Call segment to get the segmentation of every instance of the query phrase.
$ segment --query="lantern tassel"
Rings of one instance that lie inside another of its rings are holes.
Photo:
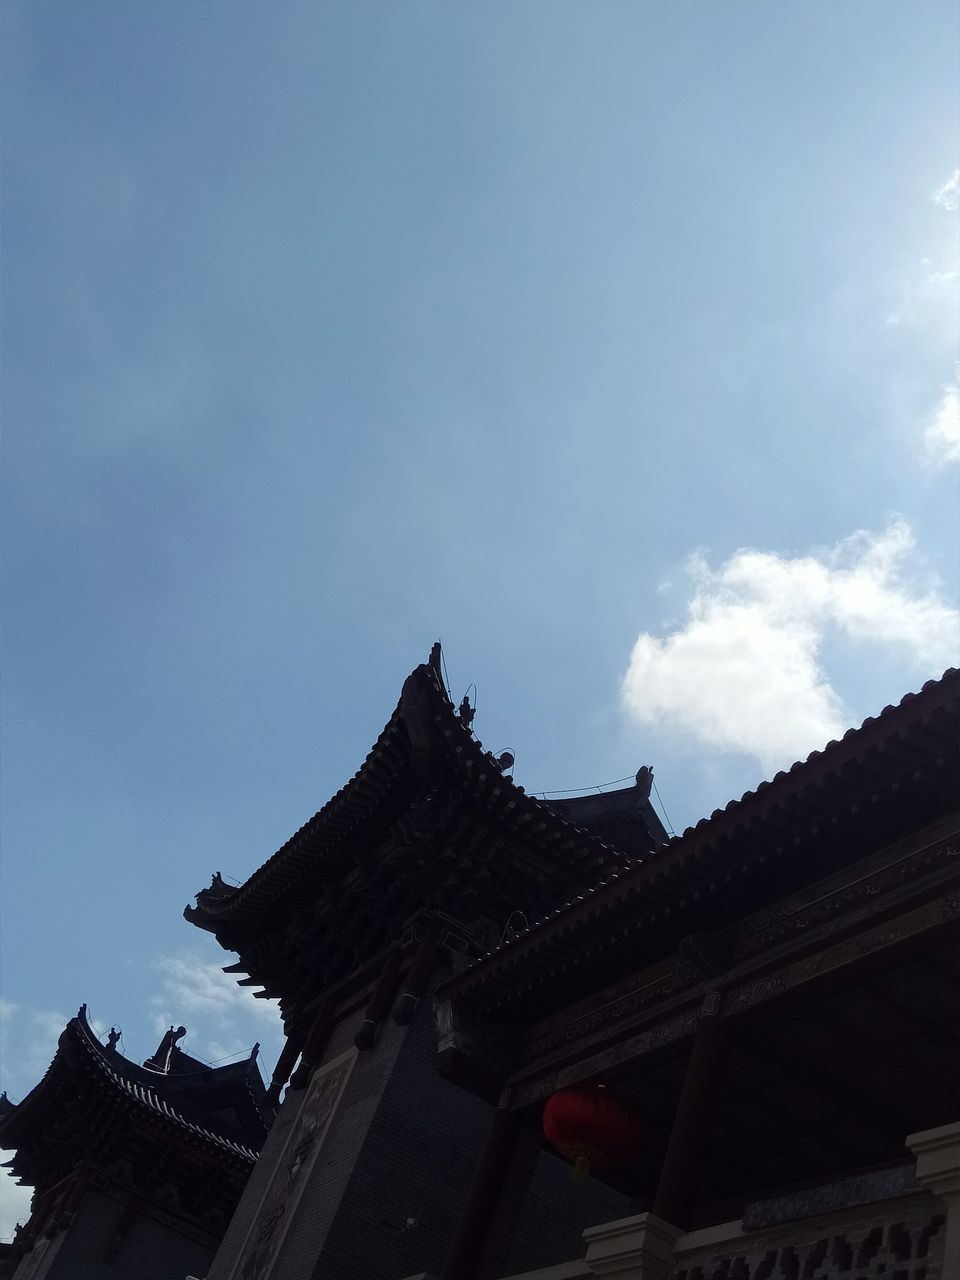
[[[591,1162],[586,1156],[581,1156],[576,1159],[574,1164],[572,1176],[573,1180],[578,1183],[583,1183],[589,1179],[591,1172]]]

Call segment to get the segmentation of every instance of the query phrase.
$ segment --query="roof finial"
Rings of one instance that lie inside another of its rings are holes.
[[[186,1028],[182,1025],[175,1029],[172,1024],[163,1037],[155,1054],[144,1062],[144,1066],[169,1074],[174,1053],[177,1049],[177,1041],[181,1040],[186,1034]]]
[[[439,640],[433,644],[431,649],[428,664],[442,680],[441,664],[442,654],[441,642]]]

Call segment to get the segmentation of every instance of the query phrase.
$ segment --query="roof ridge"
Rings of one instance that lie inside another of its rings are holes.
[[[741,807],[773,787],[783,785],[781,780],[796,777],[798,773],[829,753],[836,753],[838,749],[874,725],[885,721],[888,728],[894,716],[906,706],[920,700],[924,695],[945,690],[960,674],[960,668],[949,667],[939,678],[926,681],[918,693],[908,692],[895,704],[888,704],[875,716],[868,716],[860,724],[847,730],[840,739],[832,739],[823,748],[812,751],[802,760],[796,762],[787,770],[778,771],[772,779],[761,782],[757,787],[728,802],[722,809],[717,809],[649,853],[632,860],[625,870],[629,870],[661,857],[731,812],[737,813]],[[547,913],[468,964],[459,977],[476,970],[494,956],[498,956],[539,930],[551,920],[620,877],[620,872],[615,870],[604,879]]]
[[[95,1067],[128,1095],[141,1102],[152,1110],[165,1115],[182,1126],[246,1159],[256,1162],[257,1154],[250,1148],[191,1120],[153,1089],[140,1081],[127,1077],[107,1059],[104,1049],[89,1023],[86,1012],[87,1006],[83,1004],[76,1015],[68,1021],[60,1037],[73,1032],[81,1047]],[[62,1052],[60,1042],[46,1072],[31,1094],[48,1078]],[[122,1055],[116,1054],[120,1062],[137,1070],[144,1070]]]
[[[630,866],[632,857],[595,833],[559,813],[504,773],[492,753],[487,751],[469,727],[457,718],[456,711],[433,667],[421,663],[406,679],[399,703],[359,770],[309,819],[238,888],[226,892],[217,876],[212,887],[197,894],[197,906],[184,909],[185,918],[203,927],[216,928],[222,920],[224,927],[242,911],[242,902],[260,890],[265,894],[264,907],[272,906],[291,884],[276,873],[287,858],[297,855],[305,838],[324,838],[324,826],[358,788],[384,744],[401,733],[423,735],[422,715],[438,730],[438,738],[451,758],[451,767],[467,780],[472,769],[481,768],[471,776],[476,782],[486,781],[485,767],[497,772],[500,781],[493,794],[504,793],[501,807],[509,814],[514,808],[537,817],[563,836],[574,837],[584,853],[594,852],[606,865]],[[417,693],[426,694],[427,708],[409,702]],[[414,742],[410,750],[414,771],[420,747]],[[342,839],[344,832],[330,831],[331,845]],[[293,868],[294,879],[300,880],[306,868]],[[364,819],[360,814],[351,819],[351,827]]]

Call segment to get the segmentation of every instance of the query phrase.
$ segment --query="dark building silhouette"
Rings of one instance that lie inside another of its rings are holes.
[[[239,888],[217,875],[184,915],[239,958],[225,967],[257,996],[279,999],[286,1043],[266,1092],[252,1062],[212,1071],[180,1052],[174,1027],[142,1069],[95,1040],[82,1014],[68,1025],[49,1073],[21,1105],[0,1117],[0,1143],[16,1148],[15,1172],[36,1188],[32,1217],[17,1243],[16,1277],[251,1280],[960,1280],[960,1125],[958,1007],[960,676],[955,670],[670,840],[651,806],[652,771],[617,792],[547,801],[527,794],[511,779],[512,753],[488,754],[472,732],[473,708],[448,697],[438,647],[405,681],[398,706],[357,774]],[[633,1149],[583,1183],[543,1136],[543,1106],[567,1091],[602,1091],[638,1136]]]
[[[474,1097],[437,1075],[432,989],[513,933],[663,841],[665,833],[649,802],[649,783],[588,802],[549,805],[525,793],[507,773],[513,758],[487,753],[472,732],[469,704],[456,710],[442,683],[439,646],[405,682],[399,704],[357,775],[242,886],[233,889],[217,877],[184,914],[240,957],[229,969],[261,994],[279,998],[288,1042],[270,1088],[274,1099],[300,1059],[260,1162],[209,1274],[211,1280],[259,1275],[385,1280],[440,1267],[449,1248],[497,1097],[495,1082],[477,1077]],[[528,1257],[547,1261],[557,1248],[574,1248],[585,1225],[621,1210],[622,1198],[600,1184],[572,1188],[562,1160],[533,1147],[526,1155],[533,1191],[518,1221],[502,1223],[504,1249],[515,1239]],[[611,822],[624,832],[629,853],[606,842],[601,828]]]
[[[116,1048],[117,1034],[112,1030],[105,1045],[93,1033],[83,1005],[61,1034],[55,1056],[43,1078],[18,1106],[5,1099],[0,1107],[0,1147],[16,1150],[9,1166],[20,1182],[34,1188],[30,1218],[0,1261],[17,1280],[105,1280],[106,1276],[145,1280],[182,1280],[189,1271],[202,1274],[211,1260],[267,1134],[272,1115],[254,1052],[246,1061],[212,1068],[176,1047],[184,1028],[168,1031],[154,1055],[141,1066],[125,1058]]]
[[[550,1280],[657,1277],[678,1280],[827,1280],[843,1277],[955,1280],[960,1273],[960,936],[960,814],[960,673],[952,670],[651,853],[449,978],[436,993],[440,1069],[469,1092],[496,1080],[499,1103],[442,1280],[488,1280],[520,1271],[508,1254],[492,1255],[507,1188],[529,1145],[540,1139],[545,1104],[586,1113],[593,1099],[621,1118],[619,1133],[639,1134],[628,1155],[595,1175],[630,1200],[630,1213],[592,1226]],[[610,1139],[600,1124],[587,1135],[559,1136],[571,1154]]]

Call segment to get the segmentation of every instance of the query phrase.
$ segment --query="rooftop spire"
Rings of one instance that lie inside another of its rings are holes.
[[[175,1029],[172,1025],[164,1035],[155,1054],[144,1062],[143,1066],[169,1074],[175,1053],[180,1052],[177,1048],[177,1041],[181,1040],[186,1034],[186,1028],[182,1025]]]

